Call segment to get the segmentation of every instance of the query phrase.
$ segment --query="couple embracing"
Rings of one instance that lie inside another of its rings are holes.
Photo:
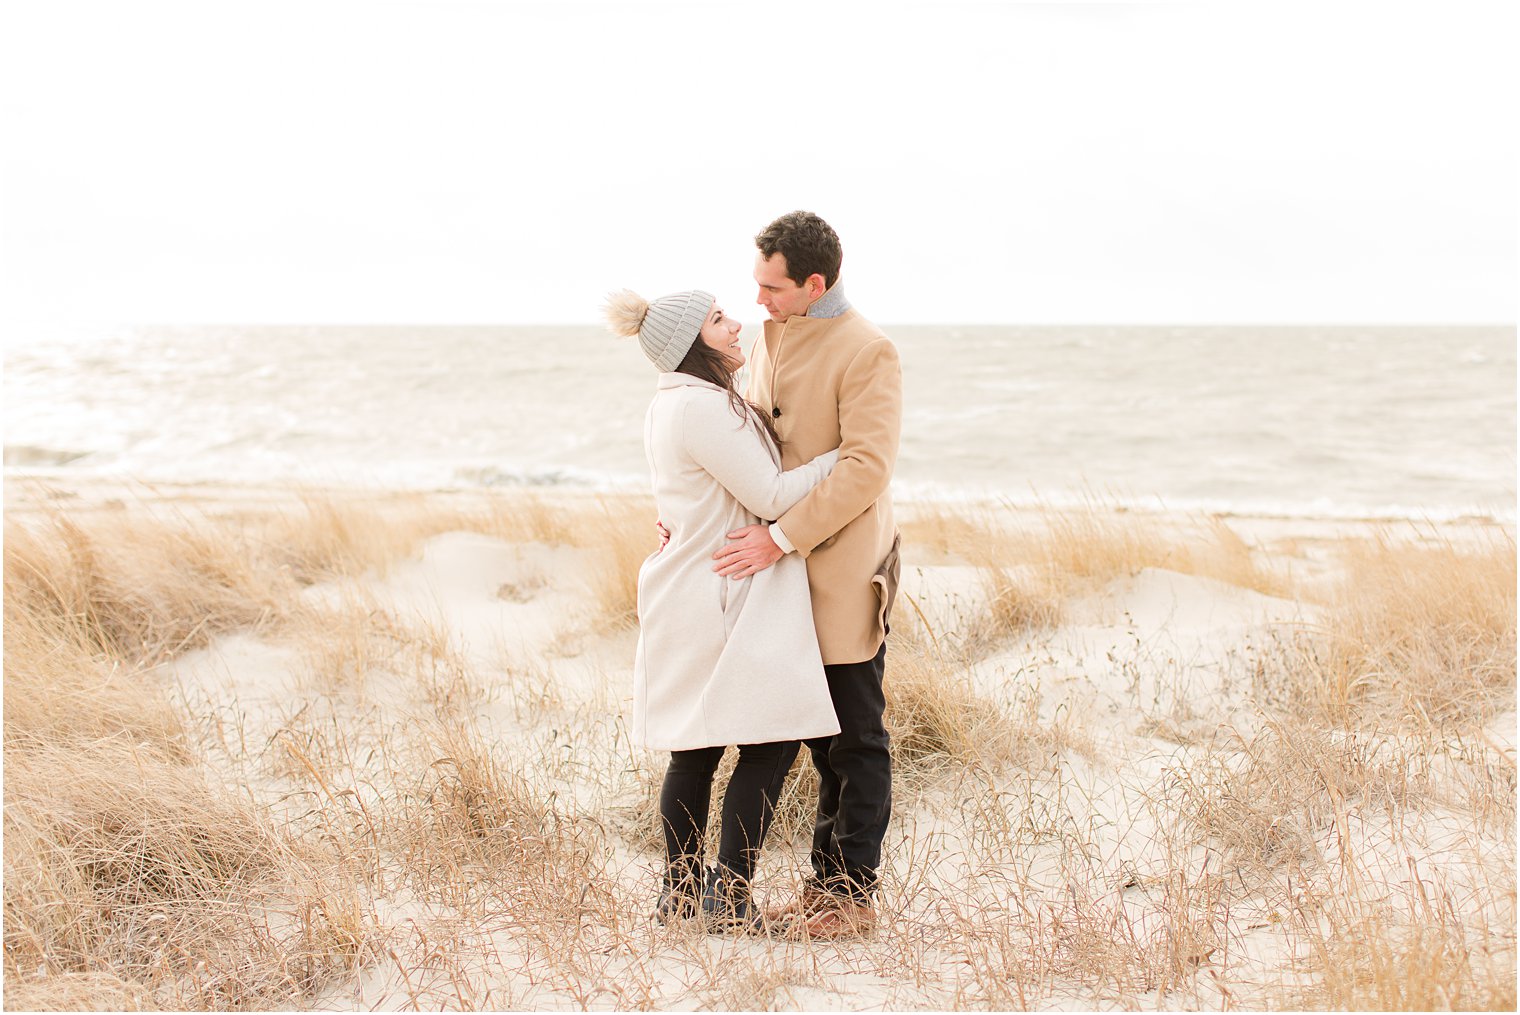
[[[891,774],[883,688],[886,625],[898,578],[897,535],[888,489],[899,443],[902,375],[896,349],[883,333],[850,306],[839,283],[842,249],[837,234],[818,216],[799,210],[776,219],[756,237],[758,300],[770,317],[752,350],[747,392],[737,388],[736,374],[746,361],[736,322],[705,291],[687,291],[648,302],[626,290],[609,297],[606,314],[615,332],[636,337],[661,376],[644,427],[664,545],[643,563],[638,588],[640,635],[634,674],[634,737],[646,747],[672,752],[659,800],[667,859],[656,913],[661,922],[700,918],[709,929],[832,939],[868,933],[874,925],[881,850],[891,810]],[[785,778],[804,743],[819,774],[819,796],[809,875],[797,896],[760,911],[749,886]],[[738,762],[723,798],[715,866],[703,862],[713,776],[726,747],[738,745]]]

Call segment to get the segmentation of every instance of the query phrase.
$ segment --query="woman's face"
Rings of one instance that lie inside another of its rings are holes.
[[[714,350],[724,355],[733,370],[738,370],[746,361],[745,355],[739,344],[738,336],[742,326],[737,320],[730,319],[722,309],[715,304],[708,314],[699,334],[700,340]]]

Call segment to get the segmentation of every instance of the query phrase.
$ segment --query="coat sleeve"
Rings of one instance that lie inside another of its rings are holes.
[[[902,384],[900,358],[895,347],[884,337],[863,347],[846,369],[839,390],[840,459],[829,478],[777,520],[786,537],[804,557],[858,516],[888,490],[898,452],[902,412]]]
[[[716,395],[691,401],[683,408],[682,433],[686,449],[690,456],[752,514],[763,519],[776,519],[829,475],[839,456],[837,451],[828,452],[795,469],[783,471],[765,446],[763,436],[751,422],[742,423],[732,411],[726,396]]]

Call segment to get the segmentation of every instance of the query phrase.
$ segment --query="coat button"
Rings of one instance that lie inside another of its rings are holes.
[[[773,407],[772,414],[774,418],[778,418],[782,415],[781,410],[777,407]]]

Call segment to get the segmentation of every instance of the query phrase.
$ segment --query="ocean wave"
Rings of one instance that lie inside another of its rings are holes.
[[[430,466],[394,464],[378,468],[292,467],[266,463],[239,468],[197,467],[187,462],[153,467],[125,466],[112,456],[77,465],[86,455],[26,446],[7,446],[4,475],[11,478],[72,476],[160,482],[219,483],[253,486],[290,483],[337,487],[406,489],[422,492],[464,488],[572,490],[611,493],[648,492],[650,479],[643,473],[570,467],[514,467],[503,465],[453,467],[441,462]],[[1175,497],[1155,493],[1138,494],[1118,488],[1032,489],[1017,492],[1002,488],[897,479],[890,488],[898,502],[1061,511],[1099,508],[1159,514],[1352,521],[1479,522],[1514,525],[1517,520],[1514,504],[1487,503],[1408,504],[1337,501],[1329,498]]]
[[[43,468],[67,466],[89,456],[93,452],[68,450],[26,445],[3,445],[3,463],[6,468]]]
[[[994,489],[949,487],[942,484],[893,482],[892,496],[902,503],[938,503],[961,506],[1000,505],[1018,509],[1076,510],[1094,507],[1162,514],[1190,514],[1266,518],[1353,521],[1418,521],[1441,522],[1472,521],[1514,525],[1518,521],[1514,506],[1474,504],[1419,505],[1336,502],[1324,497],[1299,500],[1250,498],[1182,498],[1151,494],[1142,495],[1107,491],[1034,491],[1016,494]]]
[[[544,487],[575,488],[596,491],[619,491],[648,488],[648,479],[645,475],[565,467],[543,468],[509,468],[497,466],[455,468],[453,475],[457,482],[464,485],[487,487]]]
[[[1514,518],[1514,329],[1251,329],[922,327],[904,332],[904,427],[895,488],[903,499],[974,499],[1064,507],[1095,501],[1155,509],[1330,518]],[[582,332],[525,327],[408,329],[310,328],[141,329],[89,346],[43,347],[6,368],[6,472],[246,485],[287,483],[412,490],[555,488],[591,491],[649,490],[640,426],[654,382],[636,354],[576,359],[565,340]]]

